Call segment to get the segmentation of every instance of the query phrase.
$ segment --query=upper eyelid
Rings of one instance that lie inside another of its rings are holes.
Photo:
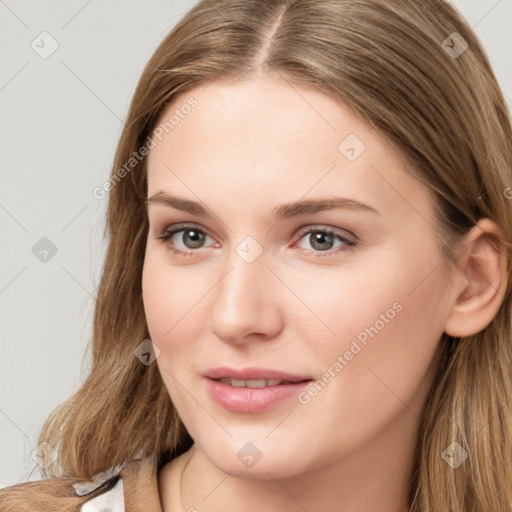
[[[177,223],[165,228],[161,231],[162,234],[167,233],[171,233],[175,234],[178,232],[183,231],[187,229],[196,229],[201,232],[205,234],[211,238],[215,240],[215,238],[210,234],[208,230],[193,223]]]
[[[320,224],[314,224],[300,229],[298,233],[300,235],[306,234],[312,231],[326,231],[333,232],[334,234],[343,238],[351,238],[357,241],[358,237],[354,234],[346,229],[338,228]],[[345,232],[347,235],[349,236],[345,236]]]

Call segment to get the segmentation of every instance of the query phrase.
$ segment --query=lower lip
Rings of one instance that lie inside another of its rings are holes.
[[[290,384],[284,384],[262,388],[234,387],[216,380],[208,378],[206,379],[209,394],[215,401],[226,409],[233,412],[253,413],[267,410],[283,400],[291,398],[298,395],[304,388],[311,384],[312,381],[307,381]]]

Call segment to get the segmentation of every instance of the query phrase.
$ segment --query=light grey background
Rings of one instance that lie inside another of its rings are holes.
[[[1,164],[0,219],[2,230],[0,280],[1,331],[0,340],[0,488],[41,477],[32,456],[43,421],[52,410],[81,385],[89,367],[89,353],[85,350],[90,337],[95,294],[105,249],[102,237],[106,201],[93,198],[92,189],[108,180],[116,145],[134,88],[145,64],[159,43],[175,24],[196,2],[192,0],[109,0],[50,0],[43,2],[24,0],[0,0],[2,59],[0,69],[0,118]],[[512,104],[512,0],[454,0],[455,4],[475,29],[486,47],[510,108]],[[44,254],[45,246],[33,248],[45,236],[58,250]],[[47,57],[55,43],[59,47]]]

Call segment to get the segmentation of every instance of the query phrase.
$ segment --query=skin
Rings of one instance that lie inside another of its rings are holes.
[[[212,217],[197,216],[160,203],[148,204],[149,229],[143,274],[143,299],[151,339],[161,352],[156,361],[167,390],[195,444],[193,448],[164,467],[158,479],[163,510],[238,511],[404,511],[421,415],[438,361],[442,332],[465,333],[464,321],[473,318],[469,330],[476,332],[490,322],[500,303],[499,292],[503,290],[504,259],[479,236],[497,229],[485,221],[467,237],[468,255],[461,259],[460,270],[449,279],[444,270],[434,220],[433,198],[429,189],[411,175],[403,156],[365,120],[323,92],[295,86],[268,74],[241,81],[216,81],[176,96],[161,117],[166,119],[192,95],[199,103],[148,154],[148,198],[160,191],[203,203]],[[201,373],[216,366],[273,368],[319,379],[347,351],[358,334],[374,324],[397,302],[401,308],[307,405],[291,398],[262,413],[228,412],[209,397]],[[273,221],[272,209],[280,204],[303,199],[327,198],[333,195],[354,199],[378,210],[378,214],[362,210],[334,209]],[[208,234],[199,248],[182,230],[164,243],[158,236],[183,221]],[[367,147],[355,161],[349,161],[337,147],[350,134],[355,134]],[[357,242],[351,249],[335,237],[318,246],[308,228],[328,228]],[[250,264],[235,249],[248,235],[254,238],[264,251]],[[236,454],[249,441],[263,454],[253,467],[245,467]],[[471,249],[480,257],[480,272],[473,271]],[[192,253],[186,256],[171,253],[171,245]]]

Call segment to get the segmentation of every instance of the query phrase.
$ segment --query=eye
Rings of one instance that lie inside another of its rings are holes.
[[[339,233],[327,228],[315,226],[301,233],[301,238],[299,242],[304,239],[310,244],[313,249],[308,251],[313,253],[315,257],[320,257],[331,256],[341,251],[352,250],[356,245],[355,240]],[[332,247],[336,239],[341,243],[337,247]]]
[[[312,249],[305,249],[316,257],[322,257],[331,256],[341,251],[345,251],[353,249],[356,245],[355,240],[332,230],[324,227],[315,226],[301,233],[299,242],[304,239],[311,244]],[[204,243],[207,238],[211,238],[207,233],[193,225],[178,225],[172,227],[175,229],[168,229],[161,233],[157,238],[168,245],[172,253],[184,256],[192,256],[194,250],[202,248]],[[177,247],[178,240],[185,245],[185,249]],[[341,243],[337,246],[333,247],[336,240]]]
[[[179,226],[174,226],[175,229],[170,230],[166,230],[157,237],[161,241],[168,244],[172,253],[184,256],[192,255],[194,249],[201,248],[206,238],[211,238],[202,230],[192,225],[181,225]],[[181,243],[185,244],[185,249],[188,248],[193,250],[184,250],[176,247],[176,240],[181,240]],[[179,234],[179,233],[183,233],[179,236],[175,236]]]

